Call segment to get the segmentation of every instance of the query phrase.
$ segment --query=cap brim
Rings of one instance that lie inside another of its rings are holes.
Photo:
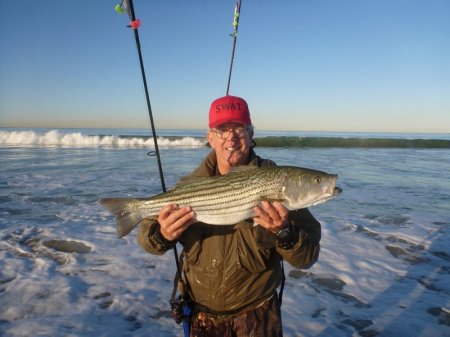
[[[247,126],[249,125],[241,120],[231,119],[225,119],[223,120],[217,121],[213,124],[210,125],[210,128],[216,128],[218,126],[228,123],[237,123],[241,124],[245,126]]]

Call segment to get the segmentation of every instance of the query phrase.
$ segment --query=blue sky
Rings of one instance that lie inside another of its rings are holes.
[[[315,0],[243,0],[230,94],[243,97],[248,101],[255,127],[261,130],[420,132],[450,132],[450,0]],[[10,1],[0,0],[0,126],[27,127],[148,127],[149,122],[133,31],[127,27],[129,17],[114,12],[115,0],[43,1],[21,0]],[[136,15],[142,22],[139,31],[155,123],[158,128],[206,128],[209,105],[213,99],[225,95],[232,43],[233,0],[192,1],[172,0],[159,1],[134,0]]]

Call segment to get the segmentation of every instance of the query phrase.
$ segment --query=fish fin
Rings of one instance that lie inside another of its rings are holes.
[[[207,179],[214,179],[220,177],[218,176],[207,177],[203,176],[195,176],[189,175],[183,177],[179,179],[178,183],[176,184],[174,188],[177,187],[197,181]],[[239,166],[235,166],[230,168],[229,172],[227,174],[233,173],[242,172],[250,170],[255,170],[260,169],[256,166],[241,165]]]
[[[188,175],[188,176],[181,177],[180,179],[174,187],[174,188],[179,187],[186,184],[192,183],[192,182],[205,179],[205,176],[192,176]]]
[[[100,204],[110,212],[116,219],[116,233],[119,238],[124,236],[130,233],[142,219],[142,216],[137,211],[132,208],[132,202],[137,199],[126,198],[106,198],[99,200]]]
[[[230,168],[227,174],[234,173],[243,172],[253,170],[257,170],[260,168],[256,166],[242,165],[238,165],[240,166],[234,166]]]
[[[281,203],[285,201],[285,199],[279,198],[261,198],[261,201],[274,202],[279,202]]]

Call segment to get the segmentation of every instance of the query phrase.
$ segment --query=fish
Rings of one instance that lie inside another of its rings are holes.
[[[304,208],[323,203],[341,193],[342,189],[336,186],[338,175],[307,168],[291,166],[270,166],[266,167],[246,166],[238,166],[231,169],[229,173],[221,176],[203,177],[189,177],[171,189],[167,191],[148,198],[104,198],[99,200],[100,204],[114,216],[117,223],[116,230],[118,238],[128,234],[145,218],[157,219],[160,209],[169,204],[175,204],[181,207],[190,206],[195,213],[194,221],[214,225],[233,225],[255,216],[254,210],[255,206],[261,205],[261,201],[280,202],[289,210]]]

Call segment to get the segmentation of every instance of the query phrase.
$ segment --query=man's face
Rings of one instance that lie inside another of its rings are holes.
[[[230,167],[240,165],[248,164],[251,141],[254,132],[248,127],[239,123],[230,122],[230,123],[221,124],[214,129],[211,129],[208,133],[208,140],[211,147],[215,150],[218,164],[219,173],[223,174],[227,173]]]

